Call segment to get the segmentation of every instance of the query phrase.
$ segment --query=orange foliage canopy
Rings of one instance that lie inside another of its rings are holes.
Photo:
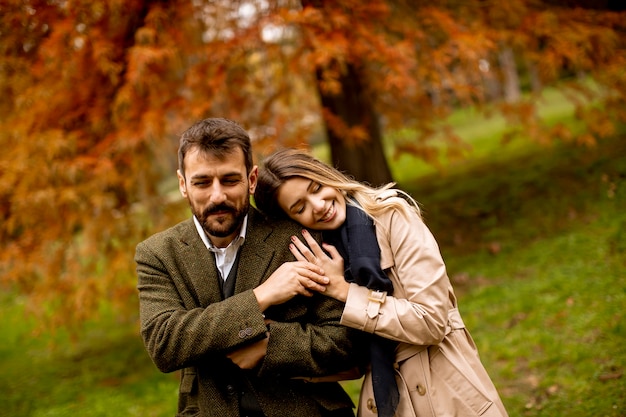
[[[416,127],[422,136],[397,146],[427,158],[433,153],[432,140],[436,122],[456,105],[480,105],[498,100],[486,87],[516,80],[501,57],[512,56],[527,77],[544,86],[569,75],[588,74],[601,86],[593,91],[570,76],[573,100],[593,92],[605,111],[579,112],[590,124],[585,141],[612,134],[615,121],[625,121],[625,13],[558,6],[533,0],[441,2],[362,0],[297,1],[81,0],[9,0],[0,4],[0,87],[3,99],[0,103],[0,271],[1,282],[28,295],[32,309],[53,326],[74,326],[95,314],[104,299],[124,316],[135,310],[134,246],[140,239],[181,219],[180,197],[169,198],[167,180],[174,177],[177,136],[193,119],[220,115],[238,120],[252,132],[258,152],[263,153],[279,145],[307,144],[323,117],[330,132],[337,131],[346,143],[367,144],[369,131],[320,108],[318,95],[335,96],[346,90],[342,77],[352,67],[362,86],[361,99],[367,101],[385,123],[385,129]],[[531,104],[503,102],[502,108],[512,120],[546,137]],[[572,134],[560,125],[547,133],[566,138]],[[487,61],[492,69],[487,73],[476,70]]]

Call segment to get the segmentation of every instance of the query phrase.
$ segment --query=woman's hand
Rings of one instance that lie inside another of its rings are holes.
[[[324,294],[340,301],[345,302],[347,298],[349,287],[349,283],[344,280],[344,263],[343,259],[335,247],[329,244],[323,243],[324,251],[307,231],[303,229],[302,234],[307,244],[304,244],[297,236],[292,236],[292,244],[290,244],[290,250],[299,261],[308,261],[320,267],[324,270],[324,274],[329,280]]]
[[[283,264],[264,282],[253,290],[262,312],[272,305],[281,304],[289,300],[298,295],[311,297],[313,293],[310,291],[325,292],[325,286],[329,281],[325,274],[324,270],[318,266],[304,259],[292,262],[287,262]]]

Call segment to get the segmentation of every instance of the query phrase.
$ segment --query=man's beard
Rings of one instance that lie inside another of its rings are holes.
[[[236,232],[242,224],[245,217],[248,213],[250,203],[247,199],[239,210],[235,207],[225,203],[217,205],[211,205],[201,212],[195,209],[193,205],[190,203],[191,210],[195,217],[198,219],[204,230],[208,235],[218,237],[226,237]],[[214,218],[209,222],[207,217],[218,212],[222,212],[218,218]]]

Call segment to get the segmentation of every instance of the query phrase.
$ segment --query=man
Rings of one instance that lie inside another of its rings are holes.
[[[136,250],[141,327],[141,332],[147,351],[158,368],[165,373],[182,369],[178,407],[179,415],[233,417],[288,416],[353,416],[351,400],[337,382],[303,382],[307,379],[322,378],[354,366],[356,360],[351,353],[353,332],[339,324],[342,306],[332,299],[315,293],[327,282],[320,268],[311,263],[295,261],[288,249],[289,239],[302,229],[294,223],[267,221],[250,205],[249,198],[256,188],[258,169],[253,163],[249,136],[237,123],[223,119],[206,119],[191,126],[180,138],[178,175],[180,192],[189,203],[193,217],[140,243]]]

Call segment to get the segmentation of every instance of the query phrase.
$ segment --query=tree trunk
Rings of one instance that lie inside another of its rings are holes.
[[[358,180],[374,186],[378,186],[392,181],[392,176],[383,149],[380,124],[372,103],[368,96],[364,92],[359,75],[354,65],[348,63],[346,72],[341,74],[340,80],[342,91],[336,95],[324,92],[320,87],[322,79],[322,70],[318,69],[316,73],[321,104],[324,109],[340,119],[348,127],[363,126],[368,133],[368,140],[355,143],[348,138],[342,137],[330,128],[327,120],[325,124],[325,129],[329,142],[332,162],[335,167]],[[330,0],[301,0],[302,6],[323,9],[324,3]]]
[[[503,46],[499,54],[499,61],[504,81],[504,97],[506,102],[511,103],[517,102],[520,98],[521,94],[519,80],[515,58],[513,51],[510,47]]]
[[[326,131],[330,146],[332,162],[334,166],[361,182],[365,182],[373,186],[378,186],[392,181],[392,177],[383,149],[380,124],[371,101],[364,92],[357,72],[352,65],[348,65],[346,73],[342,74],[340,79],[342,90],[339,94],[334,95],[324,92],[318,88],[322,106],[345,123],[347,127],[363,126],[368,134],[368,139],[357,143],[338,136],[326,123]],[[317,74],[319,83],[321,76],[320,70]]]

